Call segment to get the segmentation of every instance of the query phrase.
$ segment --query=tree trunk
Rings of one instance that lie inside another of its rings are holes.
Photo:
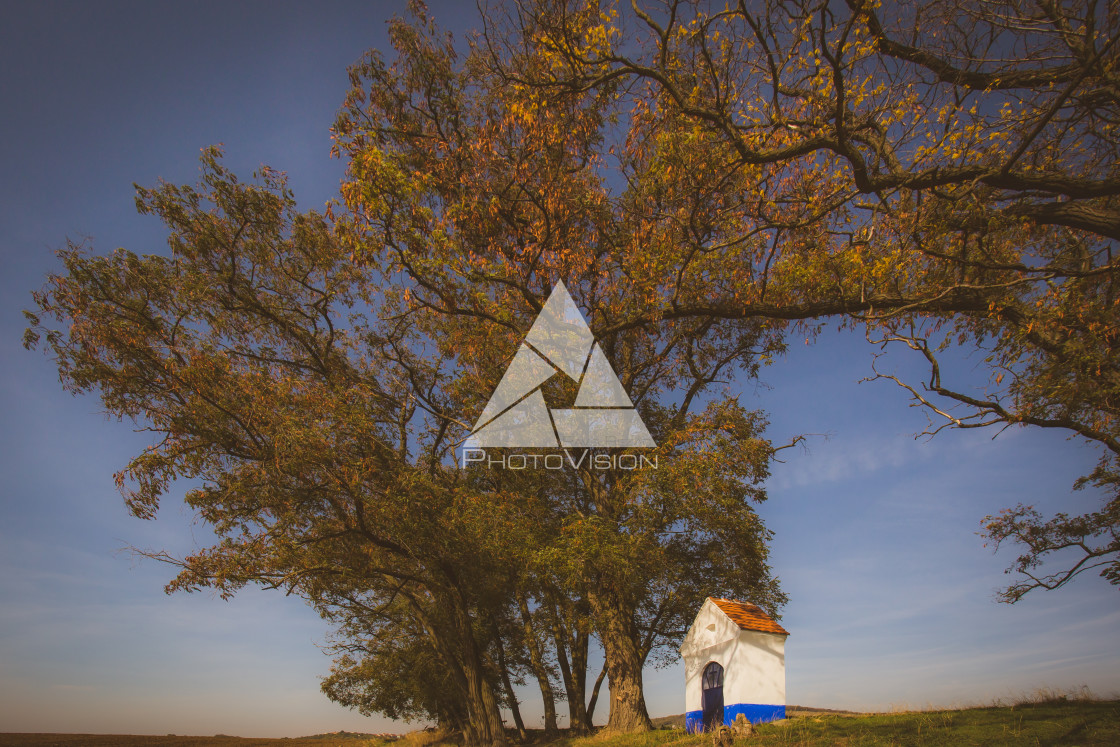
[[[589,730],[593,721],[593,717],[601,687],[607,673],[606,663],[605,663],[596,679],[593,686],[586,710],[586,717]]]
[[[632,619],[609,595],[594,594],[589,596],[595,618],[600,626],[599,633],[604,648],[610,693],[610,713],[606,731],[617,733],[645,732],[653,728],[645,705],[642,678],[642,659]]]
[[[578,687],[570,666],[564,641],[559,623],[554,620],[553,624],[554,628],[553,633],[554,642],[569,709],[569,729],[576,734],[584,734],[583,721],[580,717],[579,705],[582,700],[582,688]]]
[[[518,732],[519,740],[524,743],[528,740],[528,735],[519,708],[519,704],[513,689],[507,672],[503,669],[502,677],[506,695],[514,722]]]
[[[508,743],[500,713],[500,705],[491,685],[482,674],[480,666],[472,680],[472,706],[477,702],[477,710],[472,707],[472,721],[476,724],[475,728],[479,733],[484,746],[505,747]]]
[[[482,741],[476,729],[469,722],[465,722],[461,729],[463,736],[464,744],[468,747],[478,747],[482,745]]]
[[[586,724],[582,707],[583,695],[582,682],[578,682],[571,669],[562,637],[561,637],[558,630],[553,632],[558,661],[565,688],[569,712],[569,728],[574,734],[582,735],[587,733]]]
[[[456,604],[454,612],[459,641],[459,659],[463,674],[466,680],[470,722],[482,747],[505,747],[508,743],[501,717],[500,704],[490,681],[487,677],[479,644],[474,635],[473,625],[469,612]]]
[[[581,732],[590,733],[593,727],[591,715],[587,705],[587,687],[586,683],[590,633],[585,630],[577,630],[574,636],[570,637],[571,645],[571,664],[573,677],[578,686],[578,715],[582,723]]]
[[[519,708],[519,704],[511,684],[504,651],[504,645],[496,625],[493,625],[493,631],[498,659],[497,663],[508,704],[518,733],[519,739],[522,743],[528,741],[528,735]]]
[[[410,606],[432,644],[450,671],[462,696],[466,709],[463,732],[465,743],[482,747],[506,747],[507,743],[498,703],[490,683],[486,678],[478,645],[474,635],[469,611],[465,610],[461,598],[448,603],[453,611],[451,625],[437,627],[416,599],[409,597]]]
[[[544,726],[546,733],[553,734],[558,731],[556,717],[555,699],[548,670],[545,664],[542,650],[532,623],[527,601],[524,596],[519,594],[518,599],[526,643],[530,658],[530,663],[539,686],[541,692],[544,709]]]
[[[577,633],[575,639],[569,637],[563,626],[558,609],[554,604],[552,610],[554,614],[552,618],[553,634],[559,664],[564,683],[569,711],[569,728],[573,734],[582,735],[589,733],[592,725],[585,706],[586,684],[586,668],[588,637],[587,633]],[[571,659],[569,662],[568,649],[571,645]]]

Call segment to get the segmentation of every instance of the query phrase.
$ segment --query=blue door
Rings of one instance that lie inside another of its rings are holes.
[[[710,662],[705,668],[702,678],[702,718],[705,731],[710,731],[724,724],[723,673],[723,667],[715,662]]]

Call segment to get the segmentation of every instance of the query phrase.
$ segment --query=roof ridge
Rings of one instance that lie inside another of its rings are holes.
[[[759,606],[751,602],[709,596],[708,598],[719,610],[742,630],[748,630],[789,636],[789,633]]]

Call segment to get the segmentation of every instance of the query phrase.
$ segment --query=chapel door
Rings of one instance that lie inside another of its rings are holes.
[[[724,723],[723,674],[723,667],[715,662],[710,662],[705,668],[702,678],[702,715],[705,732],[716,729]]]

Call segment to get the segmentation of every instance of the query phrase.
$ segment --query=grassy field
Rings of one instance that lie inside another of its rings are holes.
[[[754,737],[736,739],[736,745],[844,746],[931,745],[1068,745],[1120,747],[1120,701],[1056,699],[1015,705],[953,710],[935,710],[882,714],[850,714],[805,710],[794,710],[785,721],[759,726]],[[0,734],[0,744],[22,747],[96,747],[154,745],[161,747],[273,747],[277,746],[402,747],[435,747],[445,742],[432,732],[415,732],[392,742],[363,735],[341,733],[291,739],[248,739],[222,736],[208,737],[18,734]],[[614,736],[598,735],[580,739],[563,738],[546,742],[541,734],[536,734],[532,744],[553,747],[711,747],[711,737],[690,734],[668,725],[647,734]]]
[[[1120,747],[1120,701],[1042,703],[1016,706],[866,715],[828,715],[796,716],[774,724],[759,726],[754,737],[736,740],[736,745],[786,745],[804,747],[843,745],[875,747],[893,745],[1070,745]],[[685,735],[681,730],[660,731],[647,734],[601,740],[567,740],[565,747],[711,747],[711,737]]]

